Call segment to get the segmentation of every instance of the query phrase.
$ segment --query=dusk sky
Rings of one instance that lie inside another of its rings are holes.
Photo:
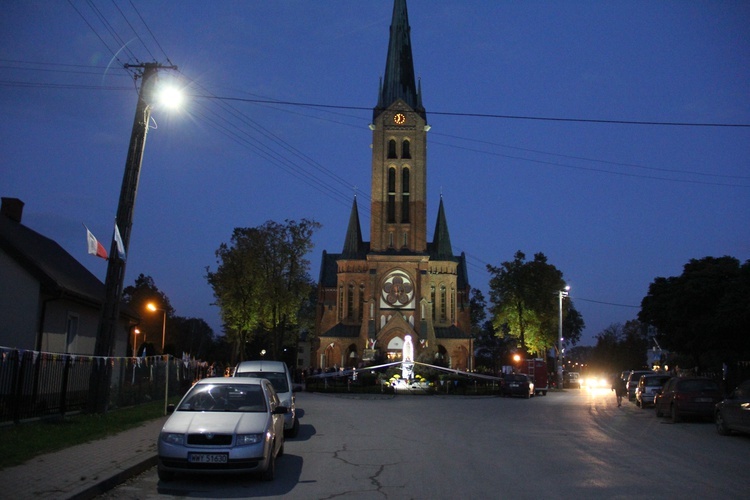
[[[594,345],[594,336],[610,325],[634,319],[651,282],[658,276],[678,276],[689,259],[727,255],[750,260],[750,1],[521,1],[407,0],[415,71],[421,85],[428,123],[428,240],[432,237],[439,201],[442,194],[454,253],[466,252],[470,284],[489,297],[487,265],[512,260],[515,252],[544,253],[571,287],[571,298],[586,323],[581,344]],[[175,0],[53,1],[5,2],[0,22],[0,195],[25,201],[23,224],[58,242],[103,281],[107,262],[87,254],[84,224],[109,248],[137,99],[137,87],[123,65],[155,61],[179,66],[179,71],[161,71],[161,80],[174,79],[190,96],[180,112],[155,109],[146,145],[129,249],[125,287],[140,274],[150,275],[180,316],[204,318],[218,335],[223,331],[205,268],[216,269],[215,251],[239,227],[255,227],[267,221],[314,219],[324,227],[315,234],[310,274],[317,281],[322,251],[341,252],[353,198],[357,194],[364,239],[369,240],[372,113],[386,60],[393,0],[179,1]]]

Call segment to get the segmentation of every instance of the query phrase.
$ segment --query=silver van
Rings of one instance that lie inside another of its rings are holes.
[[[281,405],[286,407],[290,410],[285,415],[285,423],[284,427],[285,437],[293,438],[297,435],[299,428],[299,422],[296,415],[294,388],[292,382],[292,378],[286,363],[279,361],[256,360],[254,361],[244,361],[239,363],[235,369],[234,373],[234,377],[245,377],[264,378],[270,381],[276,392],[281,402]]]

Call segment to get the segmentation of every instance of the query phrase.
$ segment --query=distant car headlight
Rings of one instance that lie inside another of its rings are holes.
[[[164,432],[166,433],[161,433],[161,440],[168,444],[177,445],[184,445],[184,435],[176,433],[168,433]]]
[[[237,446],[241,446],[248,445],[257,444],[263,441],[264,434],[241,434],[237,436],[236,442]]]

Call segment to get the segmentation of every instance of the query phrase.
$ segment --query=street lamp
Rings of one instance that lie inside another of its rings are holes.
[[[163,313],[163,317],[162,340],[162,345],[161,349],[162,355],[164,352],[165,342],[166,320],[166,309],[161,308],[157,308],[153,303],[147,303],[147,307],[151,312],[162,311]]]
[[[126,69],[131,68],[142,71],[138,76],[142,81],[132,128],[116,216],[116,220],[125,254],[128,252],[136,197],[147,133],[149,126],[154,88],[157,74],[160,69],[177,69],[176,66],[166,66],[156,63],[145,63],[136,65],[125,65]],[[113,237],[105,282],[105,289],[94,351],[95,356],[108,357],[113,355],[125,272],[125,260],[118,257],[118,243]],[[111,373],[109,362],[102,365],[96,364],[91,371],[89,389],[90,394],[89,409],[98,413],[106,413],[108,405]]]
[[[563,384],[563,369],[562,365],[563,333],[563,298],[569,295],[570,286],[565,286],[564,289],[558,292],[559,300],[559,307],[558,352],[558,388],[562,388]]]

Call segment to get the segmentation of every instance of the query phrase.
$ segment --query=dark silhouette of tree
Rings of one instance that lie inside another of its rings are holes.
[[[681,275],[667,278],[657,277],[649,286],[648,294],[643,299],[638,317],[640,321],[656,327],[658,340],[663,348],[690,356],[696,367],[717,366],[726,361],[736,361],[750,356],[750,292],[750,260],[742,264],[736,258],[725,256],[720,258],[710,257],[690,260],[684,267]]]

